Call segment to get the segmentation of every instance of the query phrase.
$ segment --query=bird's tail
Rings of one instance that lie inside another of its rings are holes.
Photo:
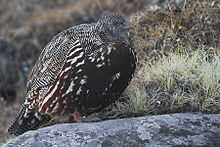
[[[30,130],[34,130],[38,128],[42,125],[50,121],[51,119],[52,118],[48,115],[42,115],[38,114],[38,116],[36,116],[34,111],[29,113],[28,117],[24,117],[25,112],[26,108],[25,104],[24,106],[23,104],[17,116],[14,121],[11,125],[9,129],[8,128],[8,133],[9,135],[13,135],[17,136],[22,134]]]

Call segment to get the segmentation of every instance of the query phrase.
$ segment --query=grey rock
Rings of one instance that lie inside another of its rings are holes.
[[[164,115],[146,116],[142,117],[121,119],[111,120],[101,122],[85,123],[61,124],[54,125],[49,127],[41,128],[37,130],[27,132],[9,141],[2,147],[18,147],[22,146],[29,147],[33,147],[70,146],[75,146],[92,147],[101,146],[105,147],[118,146],[132,147],[151,146],[211,146],[216,147],[220,145],[220,114],[203,114],[199,113],[195,114],[186,113],[184,114],[170,114]]]

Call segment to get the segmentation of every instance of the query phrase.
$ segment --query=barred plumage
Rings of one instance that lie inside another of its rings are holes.
[[[102,18],[96,23],[88,24],[84,24],[67,29],[55,36],[46,46],[42,52],[30,75],[30,77],[27,83],[27,93],[25,101],[21,108],[19,113],[14,122],[8,130],[9,134],[18,135],[30,130],[36,129],[43,124],[50,121],[52,119],[65,113],[71,114],[76,113],[81,116],[86,116],[99,111],[106,107],[119,98],[122,93],[128,85],[133,76],[136,65],[136,53],[128,37],[127,30],[131,28],[130,24],[118,13],[112,13]]]

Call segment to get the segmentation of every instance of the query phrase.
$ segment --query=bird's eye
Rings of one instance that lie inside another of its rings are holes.
[[[124,23],[122,22],[117,21],[113,22],[114,27],[115,26],[118,26]]]
[[[113,22],[114,27],[115,26],[118,26],[120,24],[117,22]]]

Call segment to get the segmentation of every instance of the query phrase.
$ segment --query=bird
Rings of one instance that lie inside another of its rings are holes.
[[[30,130],[34,130],[49,122],[55,118],[68,114],[68,116],[72,116],[76,119],[89,116],[102,110],[117,100],[128,86],[134,74],[137,64],[137,57],[136,50],[131,40],[129,33],[134,27],[123,15],[117,12],[112,12],[101,17],[96,23],[84,24],[73,26],[64,30],[51,39],[49,43],[45,46],[31,72],[27,81],[27,90],[24,101],[17,115],[8,130],[8,134],[18,136]]]

